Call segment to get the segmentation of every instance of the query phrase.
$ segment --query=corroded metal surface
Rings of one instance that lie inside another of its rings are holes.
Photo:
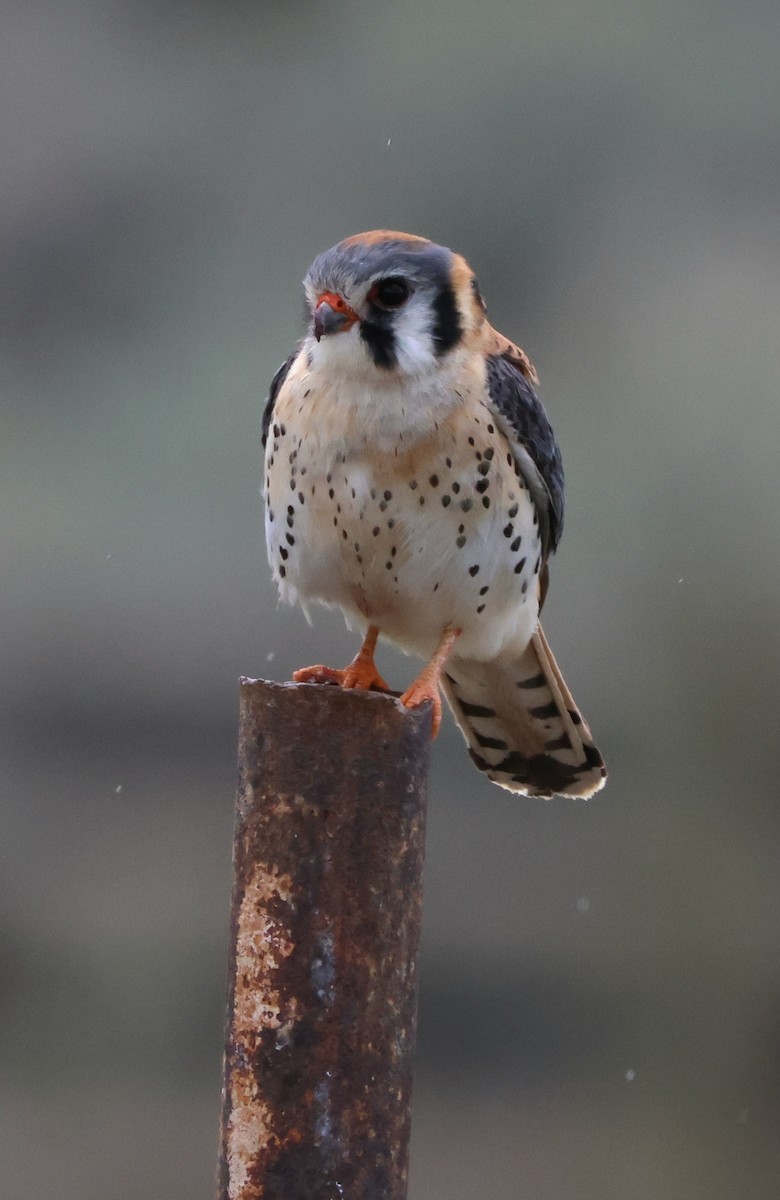
[[[332,688],[242,680],[233,893],[219,1200],[405,1200],[416,1007],[416,954],[420,928],[425,812],[425,788],[430,730],[430,710],[407,711],[393,698]]]

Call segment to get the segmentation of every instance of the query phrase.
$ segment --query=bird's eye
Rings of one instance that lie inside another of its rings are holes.
[[[399,308],[407,301],[410,295],[410,288],[406,280],[400,277],[391,277],[377,281],[368,292],[368,300],[381,308],[390,310]]]

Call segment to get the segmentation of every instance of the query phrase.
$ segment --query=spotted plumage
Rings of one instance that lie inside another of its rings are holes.
[[[305,668],[295,678],[357,686],[383,686],[372,659],[379,633],[429,664],[401,699],[410,706],[432,699],[436,726],[441,685],[477,766],[503,787],[529,795],[589,795],[604,784],[603,762],[556,666],[537,619],[546,589],[548,560],[558,544],[563,522],[563,475],[560,455],[549,421],[533,389],[537,374],[525,353],[490,327],[479,288],[465,259],[424,239],[380,230],[348,239],[316,258],[303,283],[313,319],[300,347],[276,373],[264,416],[266,531],[269,559],[282,599],[305,607],[315,601],[340,608],[349,624],[365,634],[364,646],[349,669]]]

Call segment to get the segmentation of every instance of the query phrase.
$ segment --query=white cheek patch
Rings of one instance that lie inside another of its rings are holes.
[[[405,306],[393,313],[394,347],[398,368],[402,373],[410,375],[424,374],[435,368],[438,362],[434,349],[431,328],[432,315],[430,307],[421,296],[412,296]]]

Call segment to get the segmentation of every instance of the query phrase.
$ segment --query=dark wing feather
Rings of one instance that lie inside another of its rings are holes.
[[[265,447],[272,418],[273,410],[278,393],[286,378],[293,363],[297,357],[299,351],[295,351],[282,365],[273,377],[262,419],[262,446]]]
[[[487,379],[490,404],[513,449],[519,468],[536,504],[542,535],[545,558],[556,549],[562,532],[564,503],[563,469],[560,451],[545,410],[519,365],[505,352],[487,355]]]

